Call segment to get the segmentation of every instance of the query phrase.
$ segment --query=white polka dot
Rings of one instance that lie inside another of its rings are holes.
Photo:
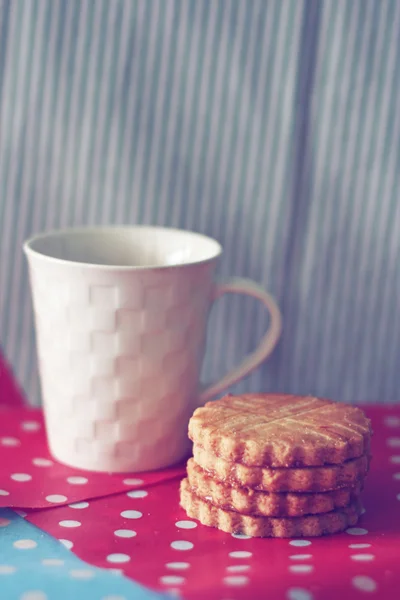
[[[376,582],[371,578],[370,577],[361,575],[362,576],[357,576],[352,579],[352,585],[357,589],[361,591],[368,592],[374,592],[377,588]]]
[[[75,528],[81,526],[81,522],[74,520],[63,520],[59,522],[59,524],[61,527],[70,528]]]
[[[52,558],[48,558],[50,559],[44,559],[42,560],[42,564],[45,566],[63,566],[64,564],[64,560],[60,559]]]
[[[16,567],[9,565],[0,565],[0,575],[7,575],[12,574],[16,572]]]
[[[8,491],[1,489],[0,490],[0,496],[8,496],[11,494]]]
[[[197,527],[197,523],[193,521],[186,520],[176,521],[175,525],[177,528],[186,529],[193,529]]]
[[[232,551],[234,552],[230,552],[229,555],[232,558],[250,558],[252,555],[252,553],[248,551]]]
[[[400,427],[400,417],[394,416],[386,416],[384,420],[385,424],[389,427]]]
[[[355,561],[371,561],[375,559],[375,557],[373,554],[369,554],[363,553],[365,554],[359,553],[361,554],[357,554],[351,555],[351,559]]]
[[[180,550],[184,551],[187,550],[191,550],[194,546],[194,544],[188,541],[180,540],[176,540],[178,541],[174,541],[171,543],[171,547],[176,550]]]
[[[24,431],[29,432],[34,432],[39,430],[40,428],[40,423],[35,421],[24,421],[26,422],[22,422],[21,426]]]
[[[349,548],[354,549],[363,549],[371,547],[371,544],[367,543],[361,543],[357,544],[349,544]]]
[[[145,482],[142,479],[130,478],[126,479],[124,479],[123,482],[124,484],[130,486],[130,485],[134,486],[141,485]]]
[[[368,532],[368,530],[363,528],[354,527],[352,528],[348,528],[345,532],[351,535],[366,535]]]
[[[397,494],[396,498],[398,498],[396,499],[400,501],[400,493],[398,494]]]
[[[387,445],[391,448],[400,448],[400,438],[398,437],[394,437],[392,438],[388,438],[387,441]]]
[[[22,473],[15,473],[10,476],[12,480],[19,482],[26,482],[31,480],[32,478],[32,476],[28,474]]]
[[[394,473],[393,475],[393,479],[396,480],[400,480],[400,473]]]
[[[67,482],[73,485],[83,485],[87,483],[88,481],[89,480],[85,477],[77,476],[72,476],[67,478]]]
[[[13,543],[14,548],[25,550],[26,549],[33,549],[37,547],[37,543],[33,540],[29,539],[21,539],[23,540],[18,540]]]
[[[88,507],[89,505],[89,503],[85,501],[81,502],[78,502],[70,504],[68,506],[73,509],[84,509]]]
[[[313,595],[308,591],[304,589],[298,588],[290,588],[288,591],[286,596],[287,600],[313,600]]]
[[[32,461],[33,464],[38,467],[49,467],[53,465],[54,464],[51,460],[43,458],[34,458]]]
[[[312,565],[290,565],[288,570],[292,573],[297,574],[307,574],[312,572],[314,568]]]
[[[60,543],[62,543],[66,548],[70,550],[73,546],[73,542],[69,540],[63,539],[59,539]]]
[[[25,511],[19,510],[14,509],[14,512],[18,514],[20,517],[24,518],[28,515],[27,514]]]
[[[8,519],[4,518],[0,518],[0,527],[5,527],[7,526],[12,522]]]
[[[168,576],[163,576],[159,578],[160,583],[164,584],[165,585],[177,585],[181,584],[185,582],[185,578],[184,577],[176,576],[170,576],[166,575]]]
[[[307,560],[312,558],[312,555],[310,554],[295,554],[288,557],[292,560]]]
[[[132,538],[136,536],[137,535],[136,531],[127,529],[121,529],[114,531],[114,535],[118,537],[125,538]]]
[[[363,506],[360,511],[360,515],[362,515],[366,513],[366,510]]]
[[[227,571],[230,572],[238,573],[242,572],[246,572],[250,570],[250,566],[248,565],[231,565],[226,568]]]
[[[131,498],[143,498],[147,496],[148,496],[148,492],[144,490],[135,490],[133,491],[127,492],[127,496]]]
[[[239,575],[235,576],[228,576],[223,579],[223,581],[226,585],[231,586],[241,586],[245,585],[249,582],[249,578],[245,576],[242,576]]]
[[[66,501],[67,499],[67,497],[63,495],[53,494],[54,495],[50,495],[46,496],[46,500],[50,503],[61,503]]]
[[[94,577],[95,576],[95,572],[91,570],[85,569],[74,569],[68,572],[71,578],[76,579],[90,579]]]
[[[20,600],[47,600],[47,596],[44,592],[37,590],[33,590],[35,591],[29,591],[24,593],[20,596]]]
[[[166,568],[174,570],[185,570],[189,568],[190,567],[190,563],[186,562],[169,562],[171,563],[166,563]]]
[[[390,457],[390,462],[393,464],[400,464],[400,455],[395,455]]]
[[[303,547],[311,545],[311,541],[305,540],[291,540],[289,543],[289,545],[297,547]]]
[[[251,536],[245,534],[237,533],[231,533],[232,537],[236,539],[251,539]]]
[[[140,511],[134,510],[126,510],[121,512],[121,516],[127,519],[138,519],[142,517],[143,515]]]
[[[130,556],[126,554],[120,553],[114,553],[107,556],[107,561],[113,563],[125,563],[130,561]]]
[[[20,445],[20,441],[16,438],[12,437],[2,437],[0,440],[1,445],[8,447],[15,447]]]

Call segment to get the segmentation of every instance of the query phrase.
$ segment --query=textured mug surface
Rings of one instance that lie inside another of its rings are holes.
[[[214,271],[222,247],[214,240],[192,232],[152,227],[129,227],[67,230],[37,236],[24,245],[28,259],[36,327],[39,367],[47,433],[51,452],[60,461],[82,469],[120,472],[141,471],[165,467],[182,459],[188,451],[187,423],[199,400],[199,377],[204,353],[208,315],[215,295]],[[279,322],[272,343],[279,336]]]

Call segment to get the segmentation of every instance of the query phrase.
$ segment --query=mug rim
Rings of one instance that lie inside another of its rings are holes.
[[[90,226],[59,228],[36,234],[27,239],[23,244],[23,250],[28,258],[33,257],[44,261],[62,265],[67,265],[87,269],[118,271],[146,271],[176,269],[206,264],[215,261],[222,253],[223,249],[220,243],[216,239],[201,233],[188,229],[148,225],[115,225],[101,226]],[[211,242],[214,246],[214,252],[208,257],[203,259],[190,261],[182,263],[170,264],[138,265],[116,265],[93,263],[82,261],[70,260],[49,255],[33,247],[35,243],[45,239],[61,237],[67,235],[101,233],[122,233],[147,230],[180,234],[186,234],[190,236],[206,242]]]

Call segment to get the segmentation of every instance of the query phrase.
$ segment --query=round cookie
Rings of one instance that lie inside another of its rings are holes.
[[[205,451],[225,460],[253,467],[286,467],[294,468],[338,464],[369,453],[371,430],[370,421],[360,408],[313,397],[271,394],[247,394],[240,396],[228,395],[221,399],[207,404],[195,411],[189,423],[189,437],[197,445],[203,447]]]
[[[336,509],[345,507],[357,500],[361,490],[361,483],[356,484],[354,488],[344,488],[328,492],[316,493],[271,493],[240,487],[234,487],[224,484],[213,478],[196,464],[192,458],[187,463],[187,476],[191,489],[198,497],[211,503],[216,507],[254,516],[287,517],[294,517],[315,514],[326,513]]]
[[[257,490],[272,492],[323,492],[356,485],[358,481],[363,480],[369,469],[370,457],[365,455],[342,463],[344,464],[318,467],[285,468],[251,467],[238,463],[233,463],[209,453],[199,446],[193,445],[193,454],[195,462],[211,476],[225,484],[237,487],[245,487]]]

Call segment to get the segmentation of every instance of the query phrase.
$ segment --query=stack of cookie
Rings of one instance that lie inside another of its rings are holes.
[[[193,457],[187,463],[187,477],[181,483],[181,505],[190,517],[198,519],[202,524],[216,527],[226,532],[247,534],[256,537],[284,537],[317,536],[342,531],[356,523],[361,512],[360,494],[369,466],[371,429],[370,422],[359,408],[318,398],[267,394],[250,394],[241,396],[230,395],[196,410],[189,423],[189,436],[193,443]]]

